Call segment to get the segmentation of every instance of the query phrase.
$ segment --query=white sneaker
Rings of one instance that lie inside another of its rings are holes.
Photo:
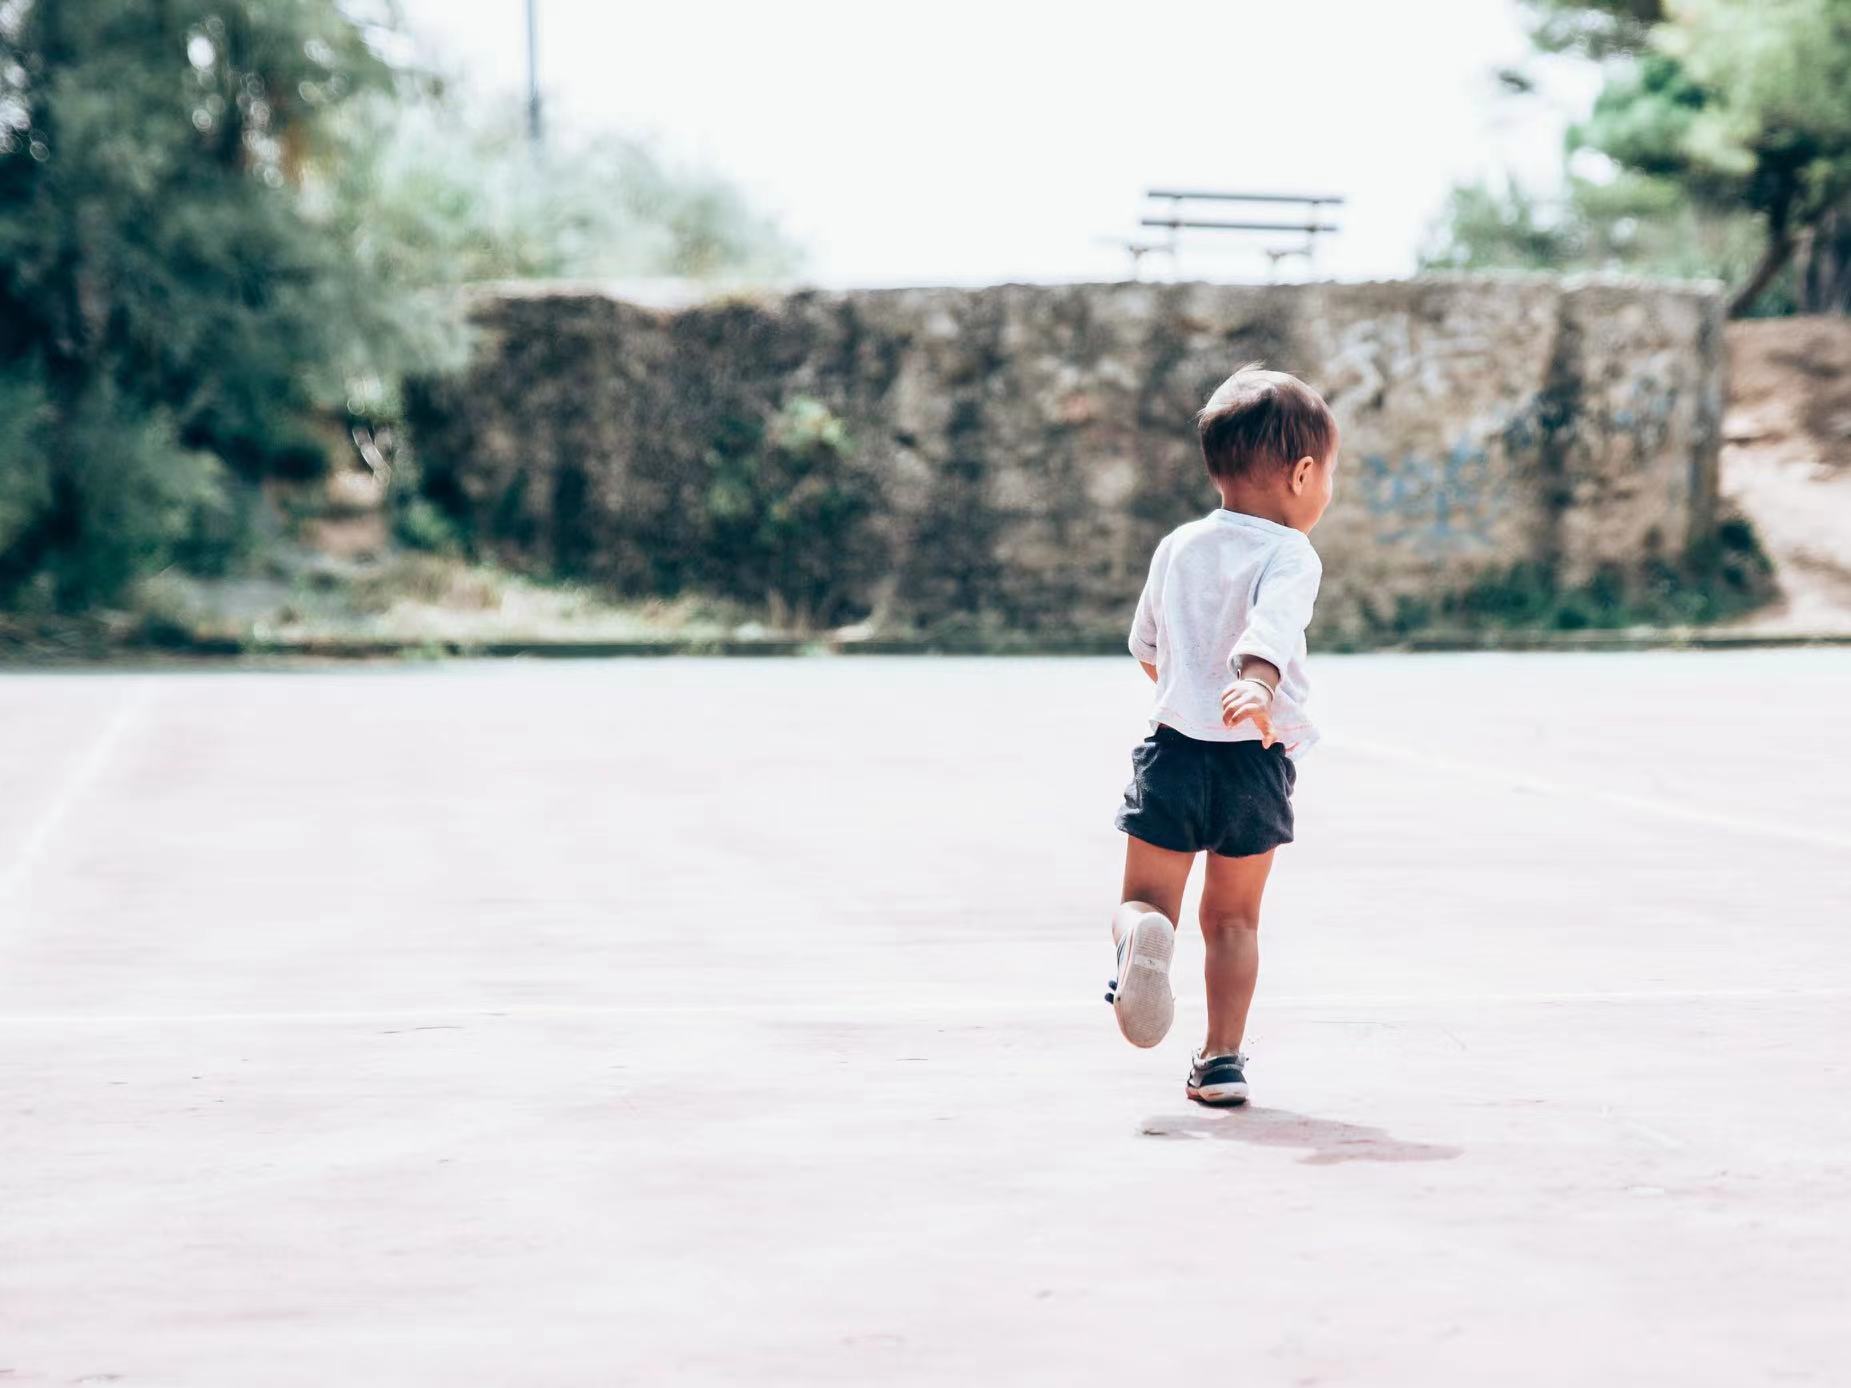
[[[1174,946],[1174,929],[1163,915],[1148,911],[1121,938],[1117,947],[1117,976],[1111,980],[1104,998],[1113,1005],[1121,1033],[1134,1045],[1145,1049],[1161,1043],[1172,1025],[1175,1004],[1168,977]]]

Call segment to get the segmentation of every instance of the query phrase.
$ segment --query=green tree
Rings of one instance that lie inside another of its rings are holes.
[[[1798,255],[1803,263],[1793,279],[1799,307],[1851,308],[1851,67],[1851,0],[1530,0],[1535,43],[1544,52],[1578,54],[1602,62],[1607,78],[1588,118],[1569,133],[1569,154],[1588,149],[1605,157],[1621,175],[1607,185],[1569,179],[1566,198],[1552,217],[1475,189],[1456,199],[1434,260],[1442,263],[1484,256],[1562,255],[1566,264],[1617,263],[1653,269],[1681,261],[1730,279],[1734,313],[1752,309]],[[1744,224],[1753,229],[1755,246],[1744,260]],[[1519,72],[1506,81],[1521,91],[1529,80]]]
[[[1764,234],[1763,252],[1733,294],[1732,309],[1747,311],[1791,260],[1802,239],[1813,237],[1851,194],[1851,0],[1673,0],[1664,18],[1650,27],[1645,49],[1607,82],[1588,121],[1570,137],[1640,175],[1673,180],[1699,206],[1724,209],[1746,208],[1758,217]]]
[[[1509,268],[1544,270],[1597,269],[1739,283],[1746,278],[1760,254],[1763,237],[1752,214],[1699,207],[1671,180],[1624,173],[1605,182],[1570,176],[1560,197],[1543,198],[1514,183],[1487,182],[1455,188],[1421,258],[1422,268],[1457,270]],[[1793,311],[1791,298],[1767,293],[1759,306]]]
[[[1525,0],[1532,17],[1531,38],[1543,52],[1557,53],[1572,52],[1598,60],[1619,56],[1635,56],[1650,46],[1653,29],[1668,19],[1665,0]]]
[[[0,461],[6,547],[0,550],[0,601],[34,581],[64,610],[113,597],[136,572],[169,560],[222,498],[225,464],[245,475],[318,466],[327,446],[317,431],[318,411],[342,400],[346,380],[360,370],[379,370],[407,347],[386,286],[357,269],[351,243],[313,194],[319,170],[342,153],[333,112],[362,95],[389,90],[393,73],[374,51],[367,27],[334,0],[5,0],[0,9],[0,396],[11,402],[10,447]]]
[[[460,360],[465,341],[455,284],[471,279],[550,275],[657,275],[747,280],[788,271],[792,249],[724,180],[666,166],[639,145],[616,140],[560,144],[538,161],[512,121],[479,119],[452,87],[388,63],[396,17],[388,0],[0,0],[0,608],[40,604],[71,611],[116,598],[137,575],[176,561],[200,564],[223,552],[257,478],[313,475],[349,451],[352,425],[392,420],[401,378]]]
[[[1586,235],[1571,219],[1553,213],[1515,182],[1502,186],[1484,183],[1455,186],[1430,244],[1420,255],[1423,270],[1551,269],[1577,263],[1583,259]]]

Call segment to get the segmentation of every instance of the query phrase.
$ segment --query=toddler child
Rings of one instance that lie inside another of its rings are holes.
[[[1111,923],[1118,964],[1107,993],[1124,1036],[1136,1046],[1153,1047],[1167,1035],[1174,1014],[1169,969],[1184,887],[1198,853],[1207,853],[1199,917],[1206,950],[1207,1030],[1186,1080],[1187,1097],[1214,1106],[1244,1103],[1248,1092],[1241,1044],[1258,971],[1257,932],[1262,894],[1277,845],[1292,842],[1295,760],[1317,740],[1308,717],[1305,632],[1319,587],[1321,564],[1307,537],[1332,500],[1339,431],[1322,396],[1295,377],[1251,365],[1239,369],[1215,391],[1196,419],[1203,457],[1222,506],[1168,534],[1157,546],[1131,629],[1129,647],[1156,686],[1150,734],[1132,753],[1133,773],[1116,824],[1128,837],[1121,903]]]

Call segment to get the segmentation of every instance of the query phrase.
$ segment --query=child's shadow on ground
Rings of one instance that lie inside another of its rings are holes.
[[[1400,1141],[1378,1128],[1312,1117],[1283,1110],[1244,1106],[1219,1111],[1204,1109],[1181,1116],[1159,1116],[1145,1120],[1139,1129],[1142,1136],[1204,1138],[1244,1142],[1267,1147],[1302,1148],[1309,1152],[1300,1162],[1321,1165],[1357,1161],[1403,1162],[1449,1160],[1462,1155],[1462,1147]]]

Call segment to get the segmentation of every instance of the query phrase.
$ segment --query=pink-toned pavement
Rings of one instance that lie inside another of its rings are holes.
[[[1851,651],[1323,659],[1317,672],[1330,741],[1302,766],[1299,836],[1273,876],[1247,1112],[1194,1109],[1181,1085],[1200,1011],[1199,942],[1184,930],[1178,1029],[1155,1053],[1125,1047],[1101,998],[1121,849],[1110,823],[1145,696],[1130,660],[677,661],[0,676],[0,1383],[235,1388],[716,1384],[1840,1385],[1851,1378]]]

